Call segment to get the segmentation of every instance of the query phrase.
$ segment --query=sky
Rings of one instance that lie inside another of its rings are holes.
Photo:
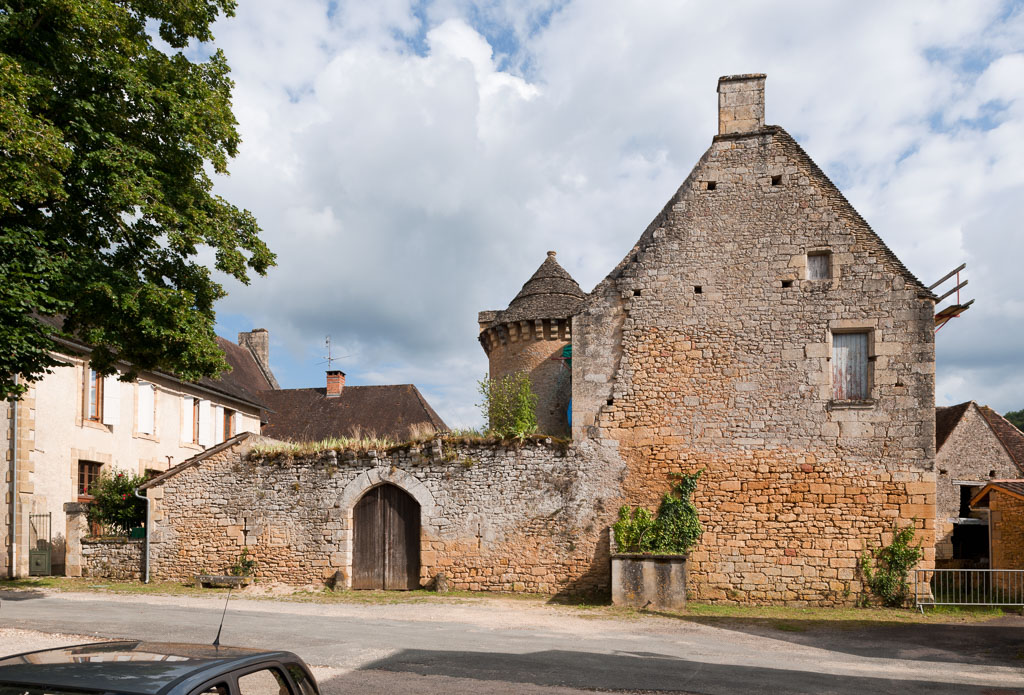
[[[789,131],[914,274],[928,285],[964,261],[971,309],[936,334],[938,406],[972,399],[1002,412],[1024,408],[1024,292],[1019,277],[1024,258],[1024,3],[981,0],[909,2],[698,2],[642,0],[631,2],[525,0],[521,2],[243,0],[235,17],[218,20],[214,33],[233,70],[235,111],[243,144],[215,192],[255,214],[279,265],[247,286],[222,278],[229,295],[218,304],[218,333],[229,338],[257,326],[270,331],[270,365],[284,388],[323,386],[327,335],[349,385],[415,383],[450,426],[480,425],[476,384],[488,367],[478,340],[477,311],[506,306],[550,251],[588,292],[620,261],[710,144],[717,129],[717,78],[728,74],[766,72],[766,120]]]

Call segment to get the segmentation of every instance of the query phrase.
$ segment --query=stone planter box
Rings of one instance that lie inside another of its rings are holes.
[[[249,576],[219,575],[195,575],[195,586],[206,588],[242,588],[247,586],[252,583],[253,578]]]
[[[683,609],[686,604],[686,572],[688,556],[682,555],[666,555],[619,553],[612,553],[611,559],[612,604],[617,605],[654,609]]]

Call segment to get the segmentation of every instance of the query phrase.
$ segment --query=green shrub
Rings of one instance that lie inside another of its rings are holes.
[[[612,525],[618,552],[628,553],[685,554],[698,542],[703,530],[698,517],[697,510],[691,499],[703,470],[690,474],[677,474],[676,481],[662,499],[655,518],[644,508],[630,508],[627,504],[619,509],[619,519]]]
[[[257,562],[249,552],[247,546],[243,546],[242,550],[234,565],[228,569],[228,573],[232,576],[252,576],[257,566]]]
[[[142,525],[145,520],[146,509],[144,500],[134,497],[134,491],[148,480],[143,476],[132,475],[126,471],[104,472],[89,490],[94,499],[89,505],[86,514],[89,522],[103,526],[107,533],[122,536],[128,536],[131,529]]]
[[[536,406],[538,398],[532,391],[529,377],[525,372],[520,371],[498,379],[485,379],[478,382],[479,391],[483,399],[479,406],[487,422],[490,432],[502,438],[517,437],[521,438],[534,434],[537,429]]]
[[[910,588],[907,579],[910,572],[923,556],[920,541],[914,546],[916,517],[908,527],[900,529],[894,520],[893,527],[893,540],[889,545],[861,554],[860,567],[871,593],[880,599],[885,606],[896,607],[904,606],[910,595]]]

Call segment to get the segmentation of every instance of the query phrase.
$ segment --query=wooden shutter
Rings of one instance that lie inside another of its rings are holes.
[[[241,430],[240,427],[242,426],[241,413],[235,410],[232,415],[232,431],[234,435],[240,434]]]
[[[826,280],[831,279],[831,254],[827,253],[815,253],[807,255],[808,279],[813,280]]]
[[[192,442],[195,427],[194,416],[194,405],[192,396],[183,396],[181,400],[182,415],[181,422],[181,433],[180,442]]]
[[[146,434],[154,434],[155,416],[154,418],[155,400],[155,387],[150,383],[139,383],[138,390],[138,396],[137,429],[139,433]]]
[[[104,377],[103,385],[103,402],[102,423],[109,425],[118,425],[120,422],[120,384],[117,373]]]
[[[868,333],[841,333],[833,334],[833,353],[832,360],[833,400],[864,400],[869,398],[868,347]]]
[[[224,441],[224,411],[223,407],[218,405],[214,407],[213,421],[214,427],[214,443],[219,443]]]
[[[212,413],[212,405],[210,401],[205,399],[199,401],[199,444],[205,448],[212,446],[214,444],[213,437],[214,433]]]

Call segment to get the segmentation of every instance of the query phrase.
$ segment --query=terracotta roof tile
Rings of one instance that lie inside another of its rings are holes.
[[[1024,473],[1024,434],[1011,423],[987,406],[979,406],[979,410],[991,428],[1019,469]]]
[[[263,435],[293,442],[312,442],[339,436],[382,436],[401,442],[411,438],[411,428],[418,426],[430,426],[436,431],[447,431],[448,427],[422,396],[413,384],[374,386],[345,386],[339,396],[327,398],[325,388],[288,389],[263,392],[259,395],[271,411],[262,430]]]
[[[985,485],[974,497],[970,502],[971,507],[978,506],[984,507],[988,506],[988,496],[993,489],[998,489],[1024,500],[1024,479],[1009,479],[1007,480],[994,480]]]

